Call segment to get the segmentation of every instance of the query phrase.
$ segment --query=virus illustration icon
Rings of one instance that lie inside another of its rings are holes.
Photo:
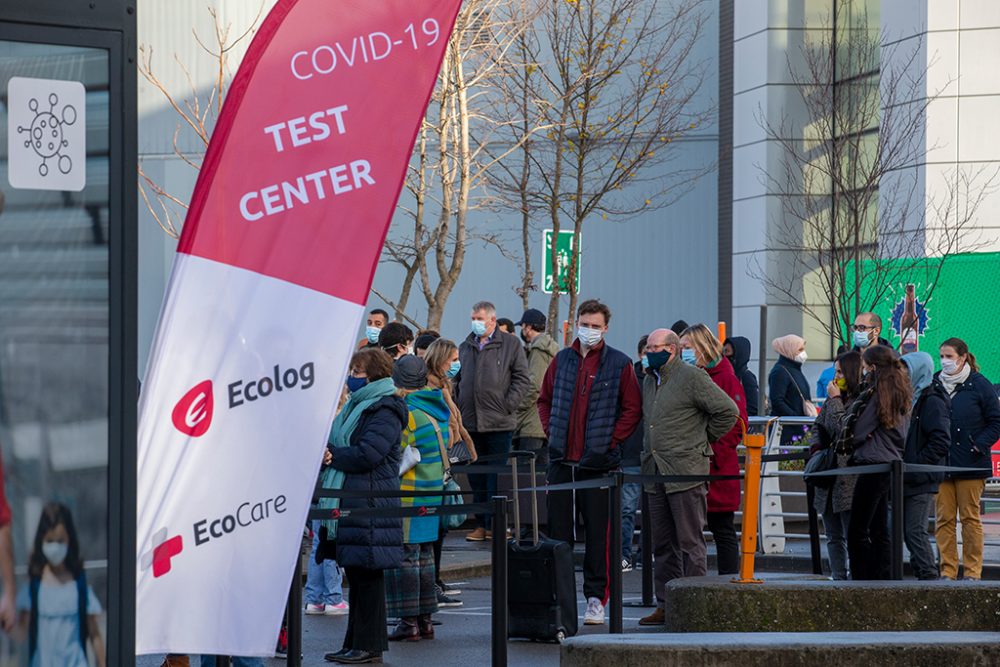
[[[48,97],[50,107],[47,111],[41,108],[38,99],[32,97],[27,106],[35,114],[30,127],[17,126],[18,134],[29,134],[24,144],[26,148],[30,148],[43,160],[38,168],[39,174],[44,177],[49,174],[48,160],[55,158],[57,167],[62,174],[69,174],[73,167],[72,159],[62,151],[70,145],[64,137],[64,127],[73,125],[77,120],[77,109],[71,105],[64,105],[57,115],[59,99],[57,94],[51,93]]]

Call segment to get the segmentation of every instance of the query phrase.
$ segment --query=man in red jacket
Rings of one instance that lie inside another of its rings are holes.
[[[599,478],[620,466],[622,443],[633,433],[641,419],[642,405],[641,394],[630,357],[603,342],[611,314],[607,306],[594,299],[580,304],[577,317],[577,337],[572,346],[559,352],[546,372],[538,398],[539,417],[549,442],[548,484],[553,484]],[[585,531],[584,592],[588,602],[583,623],[593,625],[603,624],[608,596],[608,542],[609,536],[608,493],[606,489],[587,489],[578,491],[558,491],[547,494],[549,537],[574,544],[574,498],[583,518]]]

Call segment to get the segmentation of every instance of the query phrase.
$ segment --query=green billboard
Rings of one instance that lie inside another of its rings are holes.
[[[895,347],[899,348],[907,328],[904,324],[914,319],[905,315],[907,285],[913,285],[916,303],[917,343],[920,350],[928,352],[936,359],[940,343],[953,336],[966,341],[985,375],[991,382],[1000,383],[1000,279],[1000,253],[975,253],[951,256],[942,264],[940,275],[932,281],[941,259],[930,259],[899,275],[872,310],[883,319],[883,336]],[[913,260],[900,260],[910,266]],[[875,271],[865,273],[871,277]]]

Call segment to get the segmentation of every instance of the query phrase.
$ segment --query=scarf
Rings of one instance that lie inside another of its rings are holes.
[[[869,380],[865,384],[857,398],[852,401],[848,408],[842,422],[842,429],[835,447],[838,454],[850,457],[854,453],[853,436],[857,421],[868,403],[874,396],[876,385],[874,381]]]
[[[805,343],[805,341],[802,337],[792,334],[773,339],[772,346],[776,353],[790,360],[794,360]]]
[[[364,411],[382,398],[394,394],[396,389],[391,378],[384,378],[367,384],[359,390],[351,394],[347,402],[337,415],[333,423],[327,443],[335,448],[348,447],[353,433],[357,426]],[[339,490],[343,488],[345,473],[328,465],[320,474],[320,487],[324,489]],[[318,503],[318,509],[333,510],[339,508],[341,498],[320,497]],[[338,521],[334,520],[325,520],[321,523],[327,530],[327,539],[331,541],[336,539]]]
[[[954,375],[949,375],[943,372],[939,373],[939,379],[949,396],[953,397],[957,389],[957,387],[967,381],[971,374],[971,366],[967,361],[962,370]]]

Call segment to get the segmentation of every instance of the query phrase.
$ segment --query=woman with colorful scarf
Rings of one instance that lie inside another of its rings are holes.
[[[401,447],[404,452],[403,460],[416,460],[415,454],[407,456],[405,450],[412,449],[419,453],[418,461],[408,469],[404,463],[399,485],[401,491],[443,491],[444,461],[442,453],[448,441],[449,411],[440,390],[427,388],[427,367],[422,359],[408,354],[396,362],[393,379],[409,410],[408,423],[402,433]],[[438,539],[440,518],[436,516],[405,518],[403,522],[403,565],[386,572],[388,613],[400,620],[389,637],[391,641],[416,641],[435,638],[431,615],[438,610],[433,544]],[[402,498],[403,507],[428,507],[442,505],[442,496]]]
[[[394,492],[399,489],[400,441],[408,414],[405,402],[398,396],[392,378],[393,363],[388,354],[378,348],[360,350],[352,357],[347,385],[350,397],[333,422],[321,480],[323,488],[370,492]],[[322,543],[317,559],[330,551],[330,541],[336,544],[336,559],[345,570],[349,583],[349,607],[348,624],[342,650],[325,655],[326,660],[343,664],[381,663],[383,652],[388,649],[384,572],[402,564],[402,520],[398,518],[349,518],[324,521],[321,530]],[[320,498],[320,509],[399,508],[400,499],[389,497],[336,499]]]

